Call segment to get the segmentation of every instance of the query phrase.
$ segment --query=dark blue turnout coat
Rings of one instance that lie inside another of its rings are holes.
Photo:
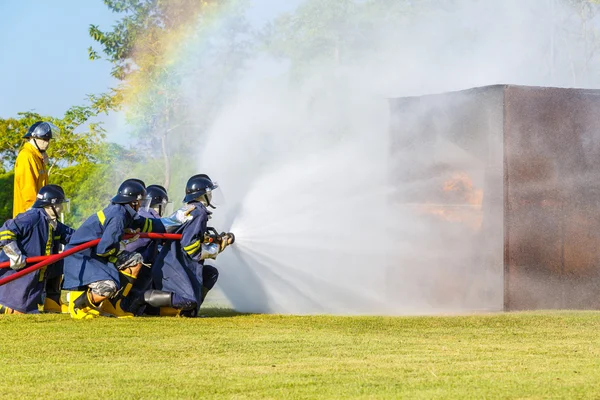
[[[126,246],[126,251],[137,252],[143,256],[143,261],[146,266],[141,269],[131,290],[132,294],[123,301],[122,307],[128,307],[130,303],[143,295],[145,291],[151,288],[152,282],[151,269],[147,266],[151,267],[155,261],[158,254],[159,244],[163,241],[144,238],[130,243]],[[138,213],[139,215],[146,218],[160,218],[160,215],[154,209],[150,209],[147,211],[141,209]]]
[[[153,284],[156,289],[172,292],[195,303],[199,307],[202,301],[203,262],[200,258],[202,249],[202,244],[206,230],[209,213],[205,206],[199,202],[191,202],[195,207],[190,214],[194,218],[180,226],[176,232],[182,235],[181,241],[168,241],[162,248],[152,268]]]
[[[113,280],[119,288],[120,281],[118,271],[112,262],[119,251],[120,247],[121,236],[125,233],[125,229],[140,229],[142,233],[153,232],[165,233],[165,228],[160,219],[147,218],[141,217],[130,205],[110,204],[109,206],[88,218],[73,234],[69,243],[65,250],[96,239],[100,239],[98,245],[67,257],[64,264],[64,289],[73,290],[85,286],[93,282],[104,280]]]
[[[25,212],[17,215],[15,219],[9,220],[0,228],[0,248],[15,240],[24,257],[30,257],[54,254],[58,251],[58,243],[67,244],[73,233],[73,229],[57,221],[55,229],[50,223],[50,219],[43,208],[31,208]],[[37,313],[43,305],[43,298],[47,268],[43,268],[35,272],[26,275],[0,287],[0,304],[24,313]],[[11,275],[17,272],[9,268],[2,268],[0,272],[0,279]],[[10,260],[3,250],[0,254],[0,263]]]

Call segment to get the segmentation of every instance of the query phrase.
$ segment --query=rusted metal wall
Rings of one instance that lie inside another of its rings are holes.
[[[600,91],[508,86],[505,91],[504,121],[505,165],[505,308],[509,310],[558,308],[565,309],[600,308]]]
[[[410,268],[413,272],[409,279],[416,281],[421,295],[430,299],[432,310],[501,310],[503,306],[503,123],[503,85],[452,93],[395,99],[391,100],[391,157],[390,180],[397,189],[391,199],[395,206],[402,210],[415,228],[413,235],[404,239],[413,250],[391,265],[387,280],[393,297],[395,282],[405,278],[403,269]]]
[[[391,200],[399,204],[440,204],[450,210],[454,201],[438,189],[453,171],[462,171],[471,176],[476,187],[483,187],[482,222],[475,232],[457,229],[456,221],[439,219],[432,222],[429,215],[420,216],[432,229],[441,232],[443,239],[463,249],[454,254],[449,245],[446,258],[433,261],[448,264],[447,277],[485,286],[481,290],[493,293],[498,286],[503,288],[499,308],[510,310],[563,308],[568,309],[600,309],[600,91],[498,85],[452,93],[391,100],[392,161],[390,179],[400,190]],[[494,308],[495,301],[481,296],[485,308]],[[450,291],[466,292],[465,286],[450,284]],[[453,156],[439,155],[447,149]],[[433,283],[436,288],[443,287],[443,283]],[[456,145],[464,154],[453,150]],[[389,281],[394,282],[392,269]],[[470,250],[465,252],[464,242]]]

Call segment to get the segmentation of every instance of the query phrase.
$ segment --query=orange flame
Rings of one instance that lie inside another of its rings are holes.
[[[471,178],[464,172],[456,173],[442,185],[439,204],[425,204],[421,207],[421,211],[426,214],[436,216],[443,220],[450,222],[461,223],[476,231],[481,228],[482,218],[482,212],[483,190],[475,188]]]

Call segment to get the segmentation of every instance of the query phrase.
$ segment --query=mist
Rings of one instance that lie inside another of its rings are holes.
[[[338,16],[323,19],[324,26],[345,39],[329,53],[318,40],[313,48],[298,49],[304,56],[300,73],[289,60],[282,60],[257,45],[243,71],[227,85],[227,94],[205,129],[198,130],[194,139],[199,148],[195,173],[207,173],[220,184],[228,202],[216,210],[210,224],[221,230],[232,230],[238,239],[215,263],[220,272],[219,286],[236,310],[251,312],[312,314],[421,314],[502,310],[503,283],[501,249],[496,245],[503,240],[501,211],[485,211],[490,186],[485,181],[483,162],[442,136],[424,135],[436,121],[430,108],[422,107],[396,121],[390,106],[390,98],[427,95],[497,84],[598,88],[598,63],[592,38],[597,24],[597,7],[586,2],[505,0],[496,2],[463,0],[435,2],[397,2],[386,12],[367,14],[353,20],[337,10],[328,14],[326,2],[320,2],[321,14]],[[205,108],[206,98],[195,100],[190,89],[206,86],[206,78],[186,83],[192,114]],[[296,13],[316,2],[301,3]],[[444,126],[435,126],[436,132],[444,132]]]

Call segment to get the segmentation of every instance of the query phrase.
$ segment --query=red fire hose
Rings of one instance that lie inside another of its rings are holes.
[[[97,245],[100,241],[100,239],[96,239],[79,245],[64,251],[58,254],[47,256],[42,256],[27,258],[28,263],[34,262],[37,264],[30,266],[0,280],[0,286],[10,282],[32,272],[54,263],[68,256],[86,249]],[[181,240],[181,234],[155,233],[139,234],[140,239],[141,238],[175,240]],[[9,266],[9,262],[0,263],[0,268],[4,268]],[[124,235],[123,240],[131,237],[134,235]]]

